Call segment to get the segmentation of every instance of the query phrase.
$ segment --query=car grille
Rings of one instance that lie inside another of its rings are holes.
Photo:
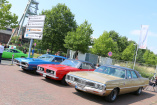
[[[21,62],[22,65],[27,65],[27,63],[25,62]]]
[[[47,69],[46,68],[46,73],[49,73],[54,75],[55,72],[53,70]]]
[[[67,75],[67,79],[72,81],[76,83],[77,83],[91,87],[95,87],[95,83],[91,82],[87,80],[75,77]]]

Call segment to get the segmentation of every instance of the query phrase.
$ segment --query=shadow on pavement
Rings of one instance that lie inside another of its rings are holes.
[[[39,74],[32,72],[34,71],[23,70],[19,70],[20,72],[33,76],[41,76]]]
[[[73,88],[68,85],[64,85],[60,82],[62,81],[57,80],[49,79],[44,78],[46,79],[41,79],[46,82],[60,87],[71,88]]]
[[[81,97],[90,101],[92,101],[99,104],[108,105],[125,105],[132,104],[139,101],[149,98],[154,96],[154,94],[149,93],[145,92],[141,92],[143,93],[139,96],[135,95],[131,93],[120,95],[118,96],[116,101],[112,103],[110,103],[106,101],[105,102],[105,98],[100,96],[94,95],[89,93],[81,92],[72,92],[75,94]]]

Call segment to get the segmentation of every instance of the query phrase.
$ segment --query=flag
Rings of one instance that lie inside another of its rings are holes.
[[[142,25],[141,28],[140,36],[139,41],[139,48],[142,49],[146,49],[147,44],[147,40],[148,28],[150,26],[146,25]]]

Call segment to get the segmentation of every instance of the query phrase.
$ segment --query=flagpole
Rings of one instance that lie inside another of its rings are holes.
[[[138,50],[138,45],[137,43],[137,48],[135,58],[133,68],[134,69],[136,61],[137,54]]]

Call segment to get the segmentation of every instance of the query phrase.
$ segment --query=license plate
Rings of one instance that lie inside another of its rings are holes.
[[[43,77],[46,77],[46,73],[43,73]]]

